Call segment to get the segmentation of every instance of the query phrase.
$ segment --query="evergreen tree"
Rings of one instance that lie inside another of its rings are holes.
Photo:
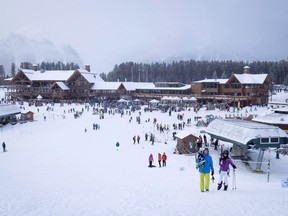
[[[228,78],[226,74],[226,73],[225,69],[221,75],[221,79],[227,79]]]
[[[212,76],[213,77],[211,78],[216,80],[217,78],[217,73],[215,69]]]
[[[3,65],[0,65],[0,85],[3,85],[4,84],[5,74],[5,70]]]
[[[16,73],[16,68],[15,63],[12,63],[11,68],[11,76],[14,77]]]

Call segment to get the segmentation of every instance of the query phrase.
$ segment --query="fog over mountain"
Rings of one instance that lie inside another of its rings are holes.
[[[288,15],[287,11],[288,5],[287,0],[200,0],[93,0],[40,0],[28,0],[24,1],[14,0],[1,0],[0,6],[5,9],[0,14],[1,25],[0,38],[6,37],[13,32],[28,28],[37,31],[44,30],[49,33],[49,40],[62,44],[70,44],[78,52],[85,64],[90,64],[94,71],[107,73],[113,69],[114,65],[129,61],[147,63],[152,62],[188,59],[192,58],[198,60],[240,60],[244,61],[263,60],[280,60],[287,59],[288,53]]]
[[[17,68],[19,68],[21,62],[41,63],[42,61],[47,62],[56,62],[60,61],[64,63],[68,62],[72,62],[76,63],[80,66],[83,65],[82,61],[76,50],[72,46],[68,45],[61,45],[57,44],[46,38],[38,34],[37,37],[29,36],[17,33],[11,33],[7,38],[0,40],[0,64],[4,65],[5,69],[7,75],[10,75],[11,65],[13,63],[15,63]]]

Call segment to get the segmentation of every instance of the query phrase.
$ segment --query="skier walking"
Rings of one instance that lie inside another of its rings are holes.
[[[209,149],[207,148],[205,148],[202,154],[200,151],[196,160],[197,166],[195,167],[199,169],[200,177],[200,191],[203,192],[204,192],[204,187],[206,191],[209,191],[210,181],[210,172],[211,170],[212,180],[214,177],[214,170],[212,157],[209,154]]]
[[[140,136],[138,134],[137,138],[137,142],[139,145],[140,140]]]
[[[119,151],[120,145],[118,141],[116,144],[116,150]]]
[[[158,159],[159,167],[161,167],[161,162],[162,158],[161,153],[158,153]]]
[[[204,133],[203,140],[204,138],[204,143],[205,147],[209,146],[207,144],[207,138],[205,134]]]
[[[6,145],[4,141],[2,144],[3,152],[6,152]]]
[[[162,163],[163,167],[166,167],[167,154],[166,156],[165,151],[162,156]]]
[[[229,151],[225,149],[221,156],[219,160],[220,172],[219,170],[220,175],[217,189],[220,190],[222,186],[223,183],[224,185],[224,191],[227,191],[228,187],[228,183],[229,169],[229,165],[230,165],[235,169],[237,168],[230,157],[229,156]],[[223,180],[224,178],[224,182]]]
[[[197,145],[198,151],[202,148],[202,144],[203,142],[201,134],[198,139]]]
[[[136,140],[136,136],[133,136],[133,144],[135,144]]]
[[[149,160],[149,167],[153,167],[152,163],[154,162],[153,156],[152,153],[149,155],[148,162]]]

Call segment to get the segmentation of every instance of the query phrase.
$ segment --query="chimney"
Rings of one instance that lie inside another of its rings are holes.
[[[245,66],[244,69],[243,74],[249,74],[250,72],[250,67],[249,66]]]
[[[37,64],[33,64],[32,66],[32,70],[37,71],[38,67],[38,65]]]
[[[85,71],[86,69],[89,73],[90,71],[90,65],[86,64],[88,65],[85,65]]]

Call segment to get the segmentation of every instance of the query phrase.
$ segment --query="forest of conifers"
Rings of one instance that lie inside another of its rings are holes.
[[[101,72],[100,76],[106,81],[124,81],[131,82],[129,81],[138,82],[179,82],[189,84],[194,81],[205,79],[212,79],[228,78],[233,74],[242,74],[244,66],[250,66],[250,74],[263,74],[261,73],[269,74],[274,84],[283,84],[288,85],[288,61],[284,60],[278,61],[256,61],[252,62],[234,61],[203,61],[190,60],[186,61],[175,61],[171,63],[167,63],[163,62],[159,63],[153,63],[149,64],[128,62],[115,65],[113,70],[107,74]]]

